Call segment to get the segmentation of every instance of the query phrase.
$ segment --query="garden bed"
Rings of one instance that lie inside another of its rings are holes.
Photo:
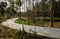
[[[24,18],[23,16],[23,19],[17,19],[15,22],[19,24],[25,24],[25,25],[34,25],[34,26],[41,26],[41,27],[51,27],[51,17],[46,17],[46,18],[43,18],[43,17],[35,17],[35,20],[34,20],[35,22],[33,23],[33,20],[30,18],[28,22],[28,19],[24,19],[27,18],[27,17]],[[56,17],[53,18],[53,26],[57,28],[60,28],[60,18]],[[29,23],[28,23],[29,22]]]

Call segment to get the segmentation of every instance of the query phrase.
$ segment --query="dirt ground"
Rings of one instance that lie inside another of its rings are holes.
[[[40,25],[44,26],[42,27],[51,27],[51,22],[46,22]],[[53,22],[53,27],[56,28],[60,28],[60,22]]]

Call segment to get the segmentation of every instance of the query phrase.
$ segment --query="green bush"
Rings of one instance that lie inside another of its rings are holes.
[[[22,20],[23,19],[18,19],[14,22],[21,24],[28,24],[28,21]]]

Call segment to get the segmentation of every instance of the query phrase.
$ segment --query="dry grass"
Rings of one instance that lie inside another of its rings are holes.
[[[40,25],[44,26],[42,27],[51,27],[51,22],[46,22]],[[60,22],[53,22],[53,26],[56,28],[60,28]]]

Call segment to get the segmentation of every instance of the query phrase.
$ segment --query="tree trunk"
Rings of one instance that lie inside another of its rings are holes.
[[[52,7],[51,8],[52,12],[51,10],[51,27],[53,27],[53,23],[54,11],[54,0],[51,0]]]

